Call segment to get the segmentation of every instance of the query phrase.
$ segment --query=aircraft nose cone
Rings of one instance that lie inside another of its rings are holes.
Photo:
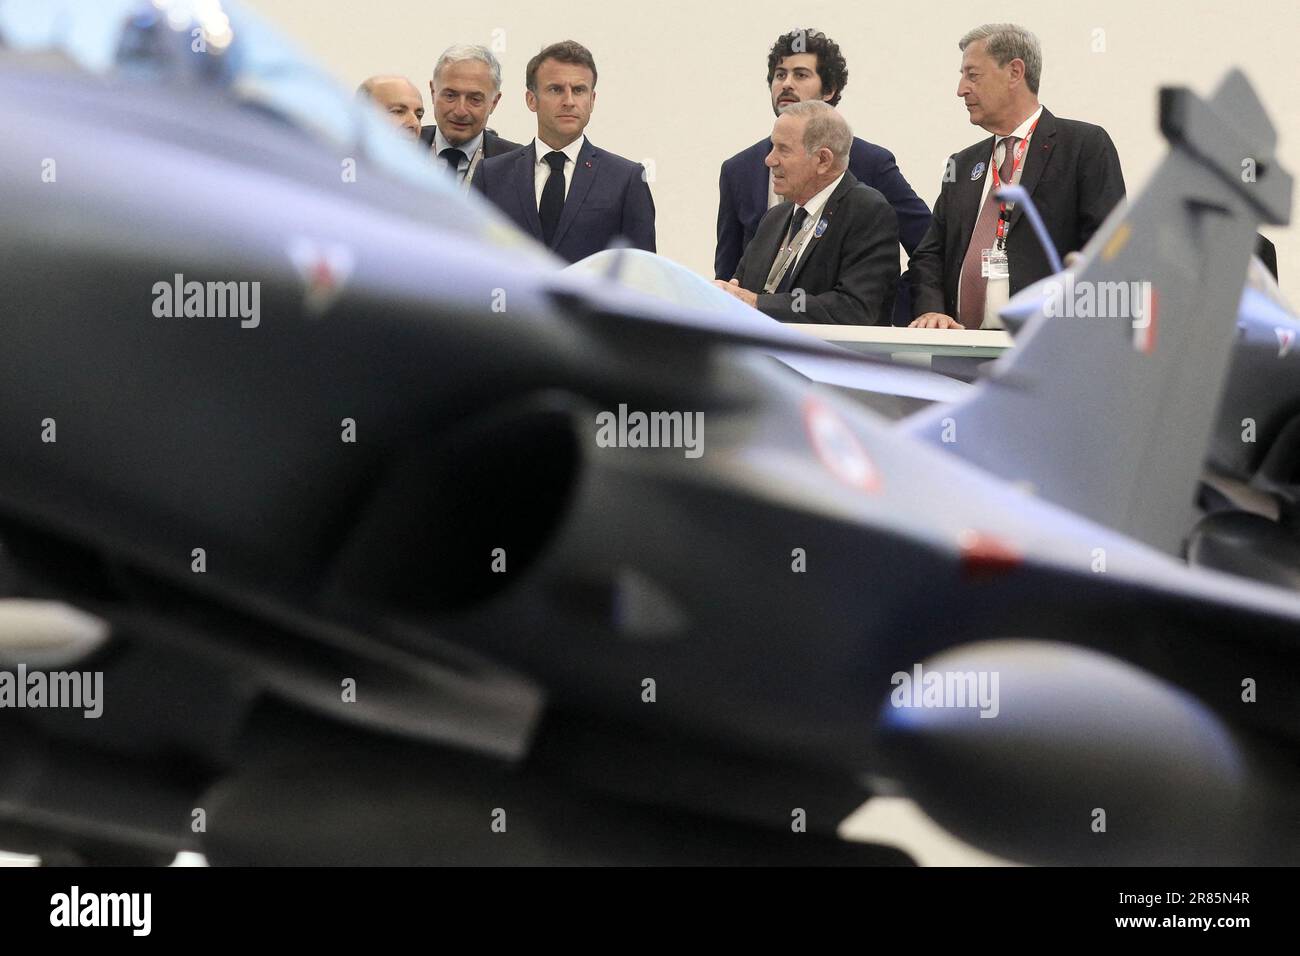
[[[3,597],[0,601],[0,668],[7,668],[22,663],[34,668],[71,666],[98,649],[109,637],[109,626],[103,620],[60,602]]]

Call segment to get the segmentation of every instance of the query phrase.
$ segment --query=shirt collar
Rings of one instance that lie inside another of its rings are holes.
[[[1009,135],[1013,135],[1017,137],[1018,141],[1023,140],[1027,137],[1030,129],[1039,118],[1043,110],[1041,103],[1036,110]],[[996,149],[1006,137],[1004,136],[996,136],[994,145]]]
[[[833,181],[812,197],[803,207],[810,217],[816,217],[828,201],[831,195],[841,182],[847,169]]]
[[[562,150],[570,163],[576,164],[579,153],[585,144],[585,133],[581,135]],[[553,150],[535,136],[533,144],[537,165],[541,166],[546,165],[544,157]]]
[[[455,148],[460,150],[471,160],[483,142],[484,134],[483,130],[473,139],[464,145],[453,147],[442,134],[440,128],[435,126],[433,152],[439,156],[445,148]]]

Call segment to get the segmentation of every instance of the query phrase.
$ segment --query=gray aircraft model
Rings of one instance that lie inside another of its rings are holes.
[[[1236,336],[1202,476],[1195,526],[1187,528],[1185,550],[1196,563],[1291,589],[1300,589],[1300,424],[1300,323],[1262,259],[1252,258],[1237,311]],[[1016,334],[1068,285],[1073,288],[1073,268],[1025,289],[1007,305],[1001,317]],[[1016,196],[1032,209],[1032,199]]]
[[[907,793],[956,835],[1026,863],[1296,862],[1300,721],[1300,596],[1179,559],[1234,342],[1232,320],[1257,224],[1288,221],[1292,179],[1274,160],[1274,132],[1246,79],[1233,72],[1207,101],[1183,89],[1162,92],[1159,117],[1171,151],[1146,188],[1094,237],[1076,282],[1149,282],[1159,319],[1136,331],[1127,320],[1031,318],[1016,349],[977,385],[896,422],[771,357],[862,362],[776,326],[741,328],[712,308],[662,302],[599,277],[562,271],[477,200],[431,178],[418,155],[337,96],[236,6],[197,22],[212,49],[192,53],[184,8],[112,20],[114,3],[87,5],[111,35],[12,1],[0,7],[0,113],[11,144],[0,156],[4,335],[0,377],[0,662],[24,678],[0,683],[0,845],[58,861],[156,861],[197,849],[214,862],[909,862],[898,850],[838,840],[836,825],[872,794]],[[1258,159],[1258,181],[1242,184],[1239,156]],[[33,57],[57,33],[66,58]],[[302,102],[331,110],[306,131]],[[49,706],[77,690],[84,707]]]

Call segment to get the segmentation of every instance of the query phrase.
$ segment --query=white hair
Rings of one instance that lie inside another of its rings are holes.
[[[483,45],[465,44],[454,44],[446,49],[437,60],[433,72],[433,79],[436,85],[438,75],[442,68],[453,63],[474,60],[484,63],[489,67],[492,76],[494,91],[499,92],[501,88],[501,65],[490,49]]]
[[[822,148],[827,148],[831,151],[836,168],[847,167],[853,138],[849,124],[837,110],[822,100],[806,100],[784,107],[780,115],[791,115],[807,118],[803,138],[804,149],[810,154]]]

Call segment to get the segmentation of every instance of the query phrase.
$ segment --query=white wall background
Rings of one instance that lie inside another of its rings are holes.
[[[777,35],[796,26],[816,27],[838,41],[848,61],[849,81],[840,108],[858,135],[893,150],[905,176],[928,204],[937,197],[945,157],[986,135],[970,125],[955,93],[960,56],[955,43],[965,30],[989,18],[1019,22],[1037,33],[1045,51],[1040,100],[1056,114],[1105,126],[1117,145],[1130,193],[1146,180],[1165,151],[1155,123],[1157,87],[1179,83],[1207,95],[1228,67],[1240,65],[1255,85],[1279,132],[1281,161],[1300,176],[1300,0],[1264,0],[1243,4],[1211,0],[1092,0],[1007,0],[991,6],[956,0],[917,0],[871,4],[849,0],[808,0],[794,5],[776,0],[654,0],[571,0],[561,5],[515,0],[439,3],[428,0],[374,0],[361,5],[337,0],[247,0],[350,87],[374,72],[406,73],[425,91],[436,55],[453,41],[496,43],[503,66],[503,98],[490,124],[507,138],[525,142],[536,130],[524,103],[524,69],[529,58],[547,42],[573,38],[592,49],[599,72],[596,107],[587,134],[601,147],[653,165],[659,252],[711,277],[720,161],[769,133],[773,119],[766,88],[766,52]],[[1300,239],[1295,228],[1264,227],[1278,249],[1283,290],[1300,289]],[[1100,37],[1105,51],[1093,52]]]

